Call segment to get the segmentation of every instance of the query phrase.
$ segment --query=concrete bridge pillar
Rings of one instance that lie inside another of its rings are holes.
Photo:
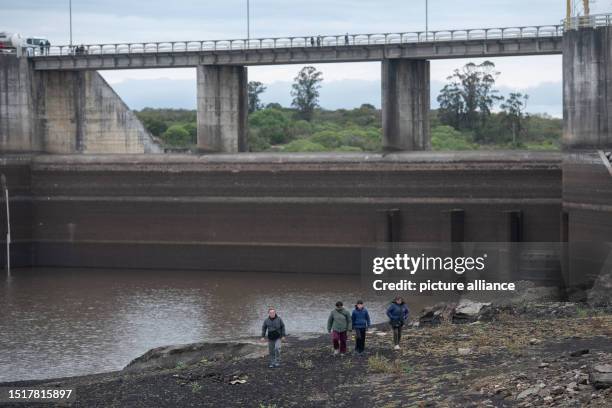
[[[563,37],[563,79],[564,125],[563,142],[565,147],[571,149],[592,149],[612,147],[612,27],[604,27],[594,28],[586,27],[573,30],[566,30]]]
[[[565,30],[563,37],[563,111],[564,121],[563,144],[566,152],[563,162],[563,206],[561,240],[568,243],[567,252],[563,259],[563,268],[568,292],[577,294],[584,293],[580,289],[599,284],[612,277],[609,256],[612,240],[612,209],[609,204],[612,196],[612,165],[607,157],[597,150],[609,151],[612,147],[612,26],[600,27],[586,27]],[[607,299],[612,295],[608,288]]]
[[[384,59],[382,63],[382,111],[383,133],[383,149],[388,150],[429,150],[431,147],[429,121],[430,99],[430,62],[426,60],[394,59]]]
[[[198,148],[203,151],[232,153],[247,151],[247,117],[248,113],[247,76],[247,68],[243,66],[225,66],[199,65],[197,69],[197,136]]]

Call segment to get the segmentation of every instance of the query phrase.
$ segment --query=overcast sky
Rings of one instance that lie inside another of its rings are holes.
[[[103,0],[72,0],[74,43],[89,43],[246,38],[246,0],[207,1],[203,0]],[[425,0],[251,0],[251,37],[412,31],[423,30],[425,22]],[[429,26],[431,30],[446,29],[559,24],[564,14],[564,0],[429,0]],[[103,74],[132,108],[139,109],[145,106],[164,107],[195,107],[195,69],[149,70],[104,71]],[[561,56],[498,58],[493,60],[501,74],[498,84],[502,92],[525,91],[531,95],[529,110],[557,115],[561,114]],[[69,34],[68,0],[30,0],[24,1],[0,0],[0,30],[18,32],[25,36],[45,36],[54,44],[68,44]],[[323,107],[332,108],[357,106],[364,102],[380,105],[380,63],[354,63],[350,64],[317,64],[324,75],[321,103]],[[300,65],[249,67],[249,79],[263,82],[269,88],[263,98],[266,102],[277,101],[285,105],[290,103],[289,90],[291,82]],[[432,61],[432,100],[450,72],[467,62],[462,60]],[[598,0],[592,7],[593,14],[612,10],[612,0]]]

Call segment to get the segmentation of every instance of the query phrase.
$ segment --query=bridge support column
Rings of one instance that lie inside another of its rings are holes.
[[[384,59],[382,63],[382,111],[383,133],[383,149],[388,150],[427,150],[431,148],[429,121],[430,99],[430,62],[426,60],[392,59]]]
[[[203,151],[232,153],[247,151],[247,121],[248,107],[247,84],[247,68],[243,66],[217,66],[199,65],[197,69],[197,136],[198,148]]]
[[[563,143],[566,148],[592,149],[597,148],[612,148],[612,72],[610,68],[612,64],[612,27],[600,27],[598,28],[583,28],[565,31],[563,38],[563,102],[564,124]]]

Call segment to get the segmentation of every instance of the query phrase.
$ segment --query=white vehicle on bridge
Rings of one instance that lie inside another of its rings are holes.
[[[15,54],[19,48],[23,47],[24,41],[20,34],[16,33],[0,32],[0,53],[5,54]]]
[[[47,38],[43,37],[30,37],[25,39],[23,46],[27,48],[28,55],[43,55],[47,53],[50,47],[50,43]]]

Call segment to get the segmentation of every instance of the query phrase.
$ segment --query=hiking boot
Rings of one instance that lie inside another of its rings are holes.
[[[336,356],[339,354],[339,350],[336,349],[333,351],[333,355]]]
[[[395,345],[394,348],[394,350],[400,350],[400,346],[399,345]]]

